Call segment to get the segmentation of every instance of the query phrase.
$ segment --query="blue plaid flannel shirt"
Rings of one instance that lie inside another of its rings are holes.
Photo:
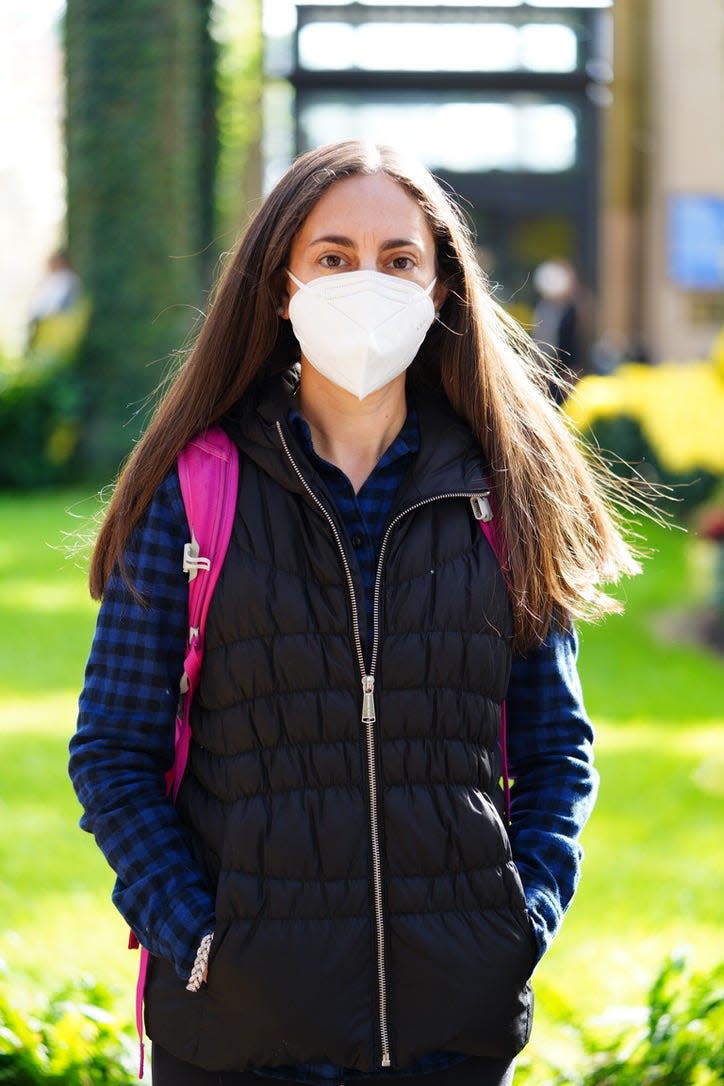
[[[214,928],[214,893],[190,855],[171,803],[165,798],[163,773],[172,765],[175,714],[186,641],[187,580],[180,563],[188,532],[177,474],[173,470],[160,485],[146,514],[132,535],[127,552],[128,567],[148,605],[137,604],[117,571],[110,578],[103,597],[80,700],[77,730],[71,741],[70,774],[84,812],[79,824],[93,835],[117,877],[112,899],[144,947],[173,962],[180,978],[188,979],[201,937]],[[577,643],[574,631],[553,631],[541,647],[514,657],[507,700],[509,770],[513,780],[510,838],[540,955],[550,944],[576,888],[581,857],[578,837],[595,801],[597,775],[592,765],[592,729],[586,714],[576,667]],[[336,504],[359,563],[369,619],[377,553],[394,496],[419,445],[417,418],[412,408],[403,427],[357,495],[343,472],[315,455],[307,422],[292,410],[289,420],[297,439]],[[321,1064],[264,1072],[314,1083],[339,1077],[341,1069]],[[433,1053],[407,1073],[423,1073],[462,1059],[455,1053]]]

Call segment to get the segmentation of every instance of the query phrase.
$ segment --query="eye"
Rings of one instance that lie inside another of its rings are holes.
[[[390,265],[394,270],[407,271],[411,271],[416,265],[412,257],[406,256],[397,256],[390,261]]]
[[[318,260],[322,267],[330,269],[336,269],[342,267],[345,262],[343,257],[339,254],[329,253],[330,254],[325,254]]]

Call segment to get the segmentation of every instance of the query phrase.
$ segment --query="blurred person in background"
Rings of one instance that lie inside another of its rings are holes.
[[[34,349],[40,336],[44,322],[56,315],[69,312],[79,302],[82,292],[80,278],[72,268],[66,251],[61,249],[54,252],[48,260],[46,274],[39,286],[31,302],[28,330],[28,349]]]
[[[599,586],[637,568],[609,510],[603,480],[590,469],[548,395],[546,367],[534,345],[491,298],[462,215],[425,168],[384,147],[347,141],[310,151],[295,162],[260,208],[226,268],[200,335],[119,479],[94,551],[90,589],[102,602],[71,750],[71,775],[90,830],[118,876],[113,900],[151,956],[146,995],[146,1029],[153,1042],[153,1086],[252,1086],[281,1079],[318,1084],[404,1082],[429,1086],[507,1086],[531,1028],[530,976],[558,930],[579,878],[579,836],[596,796],[591,735],[576,669],[575,618],[618,608]],[[208,617],[201,685],[191,708],[192,748],[175,807],[163,779],[174,758],[174,721],[187,635],[187,585],[181,558],[189,534],[175,463],[181,448],[212,424],[221,425],[240,451],[240,473],[234,529]],[[493,511],[503,565],[479,527]],[[512,791],[509,810],[503,797],[504,713]]]
[[[533,284],[539,298],[534,310],[534,337],[541,348],[548,356],[560,381],[551,381],[550,393],[555,402],[560,404],[565,398],[568,385],[574,384],[585,374],[583,319],[580,285],[574,267],[568,260],[547,260],[537,267],[533,276]]]

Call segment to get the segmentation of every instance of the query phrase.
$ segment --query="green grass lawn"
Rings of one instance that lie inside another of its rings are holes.
[[[600,802],[583,838],[587,854],[582,885],[559,938],[535,975],[540,1009],[531,1052],[548,1050],[554,1036],[552,1009],[561,997],[587,1015],[599,1014],[610,1005],[639,1002],[665,953],[689,945],[702,971],[724,957],[720,919],[724,871],[721,846],[721,817],[724,792],[722,673],[720,660],[695,647],[662,643],[653,632],[658,613],[687,604],[697,574],[690,566],[692,547],[684,533],[652,527],[649,532],[653,553],[644,575],[626,586],[628,614],[582,630],[581,666],[588,707],[598,729],[598,765],[602,778]],[[0,820],[0,952],[20,999],[39,985],[45,990],[89,972],[117,989],[131,1016],[135,957],[125,949],[125,928],[110,904],[111,875],[90,838],[77,829],[79,810],[66,775],[67,743],[74,726],[76,701],[93,627],[95,607],[87,597],[83,568],[65,557],[64,533],[78,530],[94,506],[80,494],[0,498]]]
[[[5,962],[15,990],[25,993],[40,984],[45,991],[80,973],[95,972],[123,989],[131,983],[134,957],[124,949],[124,927],[107,903],[113,878],[90,838],[77,829],[79,809],[66,772],[68,740],[74,728],[77,699],[97,609],[87,594],[82,560],[68,557],[69,542],[64,533],[80,532],[96,503],[80,494],[66,493],[46,496],[0,497],[0,821],[0,957]]]

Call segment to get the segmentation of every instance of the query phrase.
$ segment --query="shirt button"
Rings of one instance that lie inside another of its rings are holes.
[[[359,533],[355,533],[352,537],[352,543],[354,548],[358,549],[362,546],[364,541],[363,536]]]

